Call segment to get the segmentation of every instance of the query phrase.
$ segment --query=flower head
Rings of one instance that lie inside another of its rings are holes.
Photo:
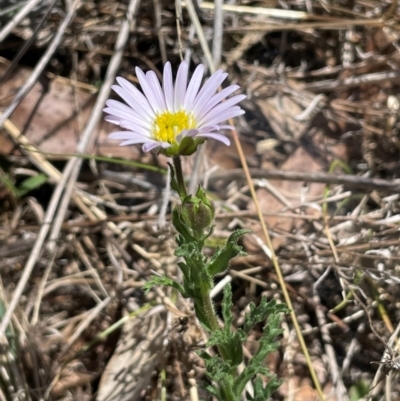
[[[161,85],[154,71],[150,71],[145,74],[140,68],[136,67],[136,73],[143,93],[121,76],[117,78],[118,85],[111,86],[113,90],[124,100],[126,104],[115,100],[108,100],[104,112],[108,114],[105,120],[117,125],[126,130],[112,133],[109,138],[121,140],[121,146],[136,144],[143,144],[143,151],[158,150],[169,156],[176,155],[191,155],[205,139],[212,138],[220,141],[226,145],[230,144],[229,139],[218,131],[222,129],[233,129],[233,127],[220,123],[244,113],[237,103],[244,99],[246,95],[236,95],[222,102],[227,97],[237,90],[240,86],[232,85],[227,87],[217,93],[218,89],[228,74],[220,70],[214,73],[200,89],[204,71],[204,65],[199,65],[195,70],[192,77],[188,83],[188,65],[185,61],[180,64],[175,82],[173,84],[171,65],[168,61],[164,66],[163,80]]]

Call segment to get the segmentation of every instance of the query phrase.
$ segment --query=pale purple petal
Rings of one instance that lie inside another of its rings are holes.
[[[167,107],[169,111],[173,111],[174,103],[174,95],[173,82],[171,66],[170,62],[166,62],[163,73],[163,90]]]
[[[192,137],[198,134],[199,132],[199,130],[197,129],[191,129],[186,131],[186,136]]]
[[[159,104],[158,101],[156,94],[153,87],[149,82],[146,76],[142,70],[138,67],[136,67],[135,71],[140,84],[143,91],[150,105],[150,106],[154,111],[156,113],[160,112],[162,109]]]
[[[215,133],[202,133],[195,136],[198,137],[211,138],[219,141],[223,143],[227,146],[231,145],[230,144],[230,140],[225,136],[221,134]]]
[[[219,124],[244,112],[237,104],[246,97],[240,94],[224,101],[229,96],[240,88],[236,85],[231,85],[217,93],[216,93],[222,83],[228,75],[222,71],[218,71],[209,78],[201,89],[201,85],[204,72],[204,66],[200,65],[196,68],[190,81],[188,82],[189,65],[183,61],[179,67],[175,82],[173,80],[171,64],[167,62],[164,68],[162,86],[154,71],[150,71],[145,74],[140,68],[136,68],[137,77],[141,86],[142,92],[125,79],[118,77],[117,81],[119,85],[113,85],[113,90],[124,100],[125,104],[115,100],[108,100],[104,109],[106,115],[105,120],[127,130],[112,133],[108,138],[122,141],[119,145],[124,146],[142,143],[144,152],[171,147],[170,143],[155,140],[153,136],[157,114],[168,112],[177,112],[181,110],[194,117],[195,129],[184,129],[175,137],[174,141],[179,144],[184,137],[203,138],[211,138],[219,141],[227,145],[231,144],[229,139],[218,131],[225,129],[234,129],[231,125]]]
[[[141,118],[135,113],[133,111],[130,107],[122,103],[118,102],[114,100],[109,100],[105,103],[108,107],[102,110],[110,116],[116,117],[120,119],[128,119],[137,124],[141,126],[150,130],[151,126],[149,119]]]
[[[109,138],[115,140],[132,140],[137,142],[135,143],[143,143],[149,141],[153,141],[153,140],[146,136],[144,136],[138,133],[129,131],[119,131],[113,133],[109,135]]]
[[[147,81],[148,81],[150,85],[153,90],[153,94],[155,95],[160,110],[164,110],[166,109],[166,105],[164,95],[159,81],[156,74],[152,71],[148,71],[146,74]]]
[[[106,121],[116,125],[120,125],[120,123],[121,119],[117,117],[111,116],[107,116],[104,118],[105,120]]]
[[[191,129],[189,130],[184,130],[179,134],[176,137],[177,142],[180,143],[183,138],[186,137],[191,137],[195,136],[201,132],[197,129]]]
[[[223,72],[224,71],[219,70],[212,75],[206,82],[196,97],[193,103],[193,112],[197,115],[202,108],[207,104],[213,94],[217,91],[219,87],[226,78],[228,74]]]
[[[208,121],[219,115],[225,111],[231,108],[245,98],[246,98],[246,95],[238,95],[226,100],[215,107],[204,116],[200,119],[199,117],[198,122],[200,124],[208,123]],[[220,119],[219,121],[225,121],[221,119]]]
[[[198,113],[196,116],[197,119],[201,120],[205,114],[209,112],[211,109],[238,89],[241,88],[237,85],[232,85],[226,88],[225,88],[216,94],[212,96],[209,102],[204,103],[203,107],[199,111],[198,109]]]
[[[203,127],[199,128],[199,132],[203,133],[206,132],[211,132],[226,129],[232,130],[236,128],[230,125],[216,124],[217,125],[207,126],[201,126]]]
[[[138,144],[147,143],[148,141],[148,140],[140,138],[135,138],[137,139],[129,139],[124,141],[119,144],[119,146],[123,146],[134,145]]]
[[[144,143],[143,147],[142,148],[144,152],[146,152],[150,151],[159,147],[166,148],[167,148],[171,146],[169,143],[153,141]]]
[[[211,126],[209,125],[205,126],[203,126],[198,130],[202,133],[209,132],[218,131],[220,130],[220,126],[218,125],[213,125]]]
[[[154,115],[149,103],[145,96],[133,85],[125,79],[121,77],[117,77],[116,79],[119,85],[113,85],[112,88],[134,111],[140,114],[149,116],[150,117]]]
[[[189,83],[184,100],[183,105],[186,110],[191,110],[195,98],[198,93],[202,80],[204,71],[204,67],[201,63],[195,70],[195,71]]]
[[[136,132],[141,135],[145,136],[149,138],[151,137],[151,130],[142,127],[129,120],[120,119],[119,124],[117,124],[123,128],[124,128],[133,132]]]
[[[219,125],[218,123],[218,126],[220,130],[224,129],[233,130],[235,129],[235,127],[231,125]]]
[[[179,111],[182,107],[185,96],[187,84],[188,72],[188,65],[187,63],[183,61],[180,65],[177,75],[175,84],[174,103],[174,112]]]
[[[216,116],[212,119],[206,121],[207,125],[212,125],[217,124],[220,122],[228,120],[231,118],[244,114],[246,112],[237,106],[235,106],[231,108],[227,110],[226,110],[217,116]]]
[[[126,140],[128,141],[124,141],[119,144],[119,146],[120,146],[137,145],[141,143],[143,143],[143,141],[139,142],[134,140]]]

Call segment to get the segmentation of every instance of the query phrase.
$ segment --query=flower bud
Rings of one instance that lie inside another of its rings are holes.
[[[201,138],[183,137],[183,138],[178,145],[178,150],[176,151],[178,155],[184,156],[188,156],[193,154],[197,150],[198,146],[205,142],[203,138]]]
[[[215,214],[215,210],[213,204],[213,202],[207,199],[206,195],[203,189],[199,186],[195,196],[189,196],[184,199],[181,208],[181,217],[184,223],[188,226],[194,230],[199,231],[203,230],[211,225],[213,221]]]

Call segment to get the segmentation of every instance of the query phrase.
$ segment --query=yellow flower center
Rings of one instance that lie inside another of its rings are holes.
[[[196,127],[196,123],[193,114],[182,110],[174,113],[170,112],[165,112],[156,116],[153,127],[153,136],[155,140],[165,142],[172,144],[176,144],[176,136],[180,134],[183,130],[187,130],[192,129]]]

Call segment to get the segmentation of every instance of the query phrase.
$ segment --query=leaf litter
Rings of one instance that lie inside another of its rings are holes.
[[[97,96],[107,83],[105,73],[114,54],[117,37],[127,25],[126,45],[117,66],[118,73],[137,84],[133,68],[153,69],[159,74],[167,59],[177,67],[181,52],[195,64],[211,62],[207,49],[219,32],[211,2],[194,6],[201,30],[196,32],[195,19],[185,3],[155,0],[124,2],[70,2],[75,11],[42,72],[10,114],[12,101],[32,76],[69,12],[61,2],[32,2],[26,14],[22,3],[9,1],[0,16],[1,113],[8,113],[0,131],[0,241],[1,295],[2,333],[2,400],[24,392],[26,399],[77,400],[154,400],[165,392],[170,400],[202,398],[203,367],[195,351],[206,339],[193,317],[192,306],[172,293],[160,290],[144,295],[142,288],[152,271],[175,277],[174,236],[169,224],[169,207],[164,228],[156,228],[165,186],[166,160],[140,151],[138,147],[119,147],[107,138],[112,129],[103,122],[91,130],[87,144],[82,145],[82,134],[93,117]],[[292,2],[265,1],[224,4],[222,53],[213,55],[230,74],[230,84],[239,84],[247,96],[245,117],[239,118],[237,127],[281,269],[315,369],[327,400],[400,398],[396,364],[399,323],[399,148],[399,38],[396,28],[400,14],[398,3],[338,2]],[[238,328],[243,322],[243,310],[262,295],[283,301],[282,293],[270,261],[262,250],[265,245],[249,191],[234,145],[224,150],[210,141],[200,163],[188,158],[184,167],[189,180],[193,165],[198,165],[197,179],[213,194],[217,208],[217,226],[210,246],[210,253],[237,225],[254,230],[243,242],[250,255],[235,259],[223,280],[231,280]],[[316,392],[290,319],[283,317],[284,332],[279,352],[264,362],[285,381],[273,400],[315,400]],[[78,175],[72,177],[68,165],[76,153],[84,153]],[[244,351],[248,358],[255,354],[258,332]],[[139,162],[140,166],[117,164],[111,158]],[[158,173],[145,166],[159,167]],[[94,156],[112,157],[101,161]],[[370,362],[381,361],[383,368]],[[127,12],[132,23],[125,23]]]

